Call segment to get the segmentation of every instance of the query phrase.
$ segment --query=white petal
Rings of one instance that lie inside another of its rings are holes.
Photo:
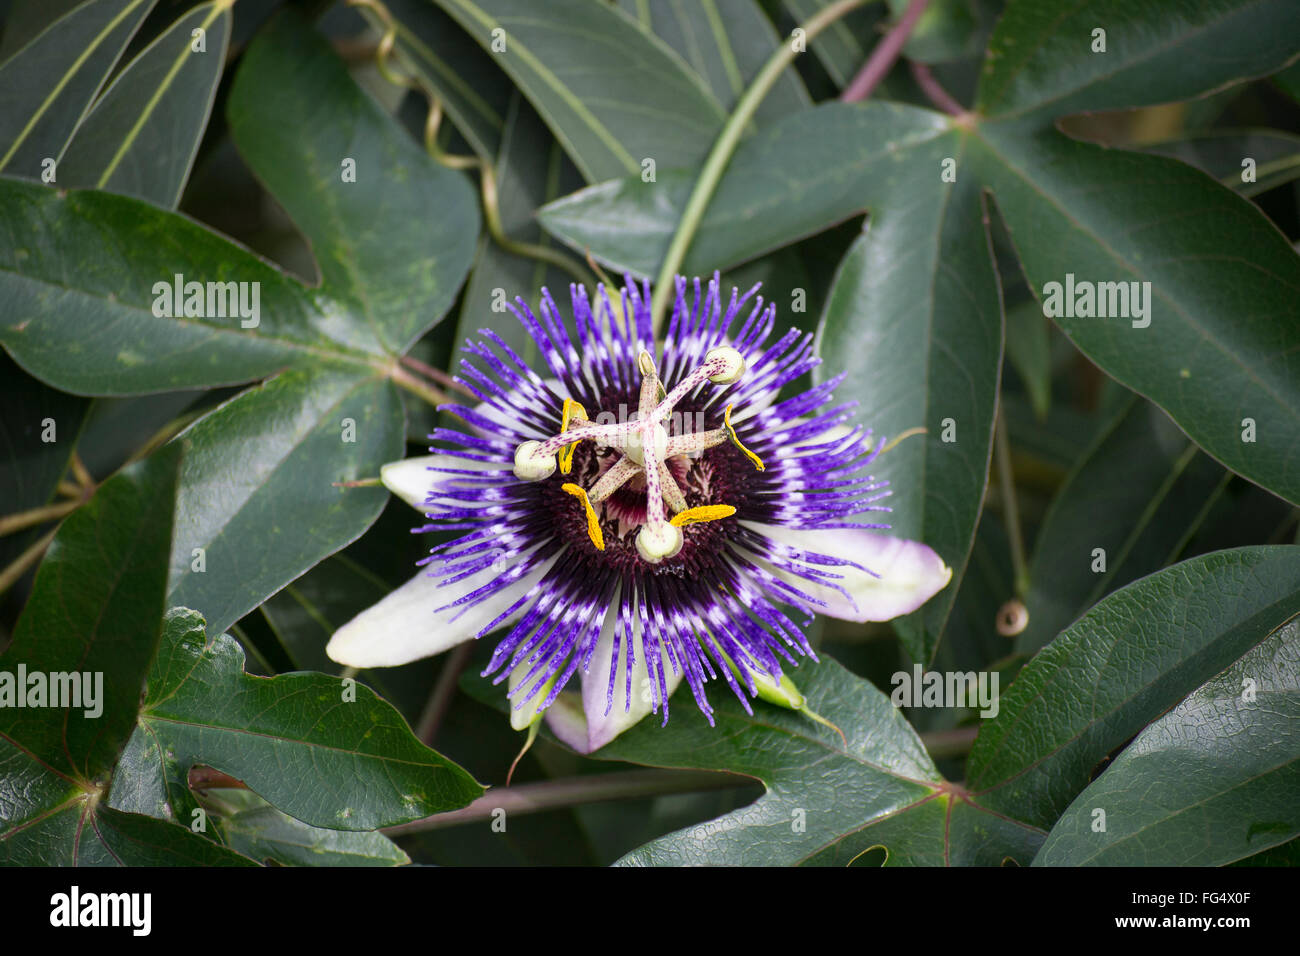
[[[559,740],[567,746],[580,753],[588,752],[587,724],[583,711],[581,695],[574,691],[564,690],[544,713],[547,725]]]
[[[825,607],[815,606],[813,610],[838,618],[858,622],[887,620],[915,611],[949,582],[952,572],[935,552],[923,543],[892,537],[877,531],[845,529],[800,529],[746,522],[748,527],[779,543],[801,550],[853,562],[875,573],[877,577],[851,566],[815,566],[831,574],[842,575],[833,583],[848,592],[848,597],[832,588],[777,568],[758,557],[760,564],[797,589],[826,603]]]
[[[330,658],[344,665],[359,668],[394,666],[437,654],[473,637],[525,593],[554,564],[555,558],[551,558],[525,576],[467,609],[463,606],[437,611],[497,578],[502,572],[490,566],[460,581],[439,588],[437,576],[432,577],[423,569],[412,579],[338,629],[327,645],[326,652]],[[522,614],[522,610],[503,622],[504,627]]]
[[[430,470],[431,468],[488,471],[510,468],[510,463],[486,462],[443,454],[438,454],[404,459],[383,465],[380,470],[382,483],[392,492],[423,514],[428,510],[425,502],[432,486],[437,481],[457,477]],[[456,498],[457,506],[472,507],[474,501]]]
[[[653,699],[648,668],[646,667],[639,615],[633,614],[634,645],[637,659],[632,669],[631,698],[630,707],[625,710],[627,670],[626,646],[621,646],[612,703],[606,716],[606,697],[613,654],[614,635],[617,610],[611,609],[607,615],[587,672],[582,675],[582,714],[577,713],[572,705],[561,707],[564,694],[546,712],[547,723],[558,738],[580,753],[589,753],[607,744],[651,712]],[[684,674],[680,669],[674,674],[666,650],[661,649],[667,692],[670,697],[681,682]]]

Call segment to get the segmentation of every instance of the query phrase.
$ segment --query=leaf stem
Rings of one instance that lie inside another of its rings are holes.
[[[471,398],[477,399],[473,392],[447,372],[436,368],[408,354],[400,357],[400,363],[438,384],[447,388],[458,391]]]
[[[599,802],[740,787],[754,782],[751,778],[723,772],[646,769],[565,778],[493,790],[463,808],[384,829],[386,836],[399,836],[490,820],[496,810],[504,810],[507,815],[519,815]]]
[[[75,479],[83,493],[92,493],[96,487],[96,482],[82,461],[75,448],[70,458],[70,465]]]
[[[929,65],[912,60],[910,67],[914,78],[920,88],[935,106],[952,116],[959,117],[965,117],[967,112],[958,101],[947,92],[934,76]]]
[[[839,97],[841,101],[847,103],[857,102],[868,98],[878,84],[883,80],[898,58],[902,49],[928,4],[929,0],[911,0],[903,15],[873,50],[867,61]]]
[[[432,746],[435,736],[456,692],[460,675],[468,664],[474,645],[472,641],[467,641],[454,648],[445,661],[428,700],[417,722],[416,736],[428,746]]]
[[[764,98],[784,70],[803,49],[796,49],[793,35],[780,44],[747,88],[724,125],[707,158],[693,189],[656,278],[651,305],[652,327],[656,331],[661,327],[668,303],[673,293],[673,282],[716,188],[746,127]],[[827,27],[853,10],[864,5],[869,0],[839,0],[820,11],[801,26],[803,42],[809,41]]]
[[[398,386],[420,397],[435,408],[448,402],[448,396],[407,371],[399,363],[395,363],[387,369],[388,377]]]
[[[0,517],[0,537],[65,516],[82,504],[82,499],[78,498],[71,501],[63,501],[17,513]]]
[[[1030,578],[1026,562],[1013,475],[1005,415],[1003,409],[999,406],[994,441],[995,462],[1004,520],[1008,537],[1013,569],[1013,585],[1016,596],[1023,599],[1028,593]]]

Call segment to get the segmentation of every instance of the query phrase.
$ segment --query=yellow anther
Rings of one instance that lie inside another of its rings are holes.
[[[603,551],[605,547],[603,536],[595,511],[590,502],[584,489],[574,483],[566,483],[562,485],[562,490],[580,500],[586,512],[588,534],[592,542],[597,549]]]
[[[670,519],[670,524],[677,527],[717,520],[728,517],[736,513],[736,508],[729,505],[709,505],[687,509],[678,513]]]
[[[566,432],[572,420],[576,418],[586,420],[588,416],[585,409],[581,404],[570,398],[565,398],[562,410],[562,416],[561,435]],[[572,466],[572,462],[578,443],[574,442],[564,447],[561,451],[559,457],[559,466],[562,474],[570,474]]]
[[[742,451],[750,460],[756,469],[761,472],[765,470],[765,466],[761,459],[740,441],[730,420],[732,405],[727,405],[724,414],[724,427],[732,444]]]

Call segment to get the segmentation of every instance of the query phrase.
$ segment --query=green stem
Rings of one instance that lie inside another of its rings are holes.
[[[998,483],[1003,511],[1003,517],[1009,541],[1014,577],[1014,589],[1017,596],[1024,599],[1028,591],[1030,579],[1025,556],[1011,463],[1011,458],[1005,416],[1000,406],[995,430],[994,447]]]
[[[63,501],[17,513],[0,517],[0,537],[5,535],[66,516],[82,504],[82,498],[69,501]]]
[[[715,190],[745,129],[765,96],[783,71],[798,54],[791,39],[787,38],[772,55],[745,91],[725,124],[704,164],[663,261],[655,283],[651,306],[652,324],[656,331],[661,327],[668,303],[674,293],[673,282]],[[866,4],[870,0],[840,0],[823,9],[801,26],[804,42],[810,41],[824,29],[853,10]]]
[[[448,402],[448,396],[422,381],[407,371],[398,364],[395,364],[387,370],[389,378],[398,386],[422,398],[429,404],[435,408]]]
[[[462,809],[438,814],[418,821],[387,828],[383,832],[391,837],[490,820],[498,809],[510,816],[607,801],[740,787],[754,783],[750,778],[719,772],[646,769],[581,776],[492,790]]]

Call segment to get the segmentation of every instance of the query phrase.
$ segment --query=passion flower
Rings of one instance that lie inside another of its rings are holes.
[[[811,336],[791,330],[771,342],[776,310],[752,289],[723,301],[716,274],[707,286],[678,277],[674,310],[662,344],[652,335],[648,289],[629,280],[613,303],[600,285],[594,309],[584,286],[571,286],[572,326],[543,288],[538,318],[521,298],[513,308],[553,377],[543,379],[490,329],[466,343],[458,381],[481,401],[474,407],[445,405],[469,430],[435,429],[431,456],[385,466],[383,482],[430,519],[419,531],[459,533],[420,562],[428,569],[335,632],[326,650],[335,661],[358,668],[400,665],[505,628],[484,674],[507,680],[514,724],[526,728],[543,712],[559,737],[582,752],[598,748],[650,711],[668,716],[668,697],[684,677],[704,715],[713,720],[704,685],[720,676],[749,710],[752,695],[782,700],[783,667],[813,654],[803,630],[816,612],[851,621],[885,620],[913,611],[948,583],[952,572],[928,546],[881,533],[889,526],[869,520],[889,491],[868,472],[882,445],[852,419],[855,403],[831,404],[840,376],[782,398],[779,392],[818,366]],[[582,683],[582,707],[552,706],[576,672]]]

